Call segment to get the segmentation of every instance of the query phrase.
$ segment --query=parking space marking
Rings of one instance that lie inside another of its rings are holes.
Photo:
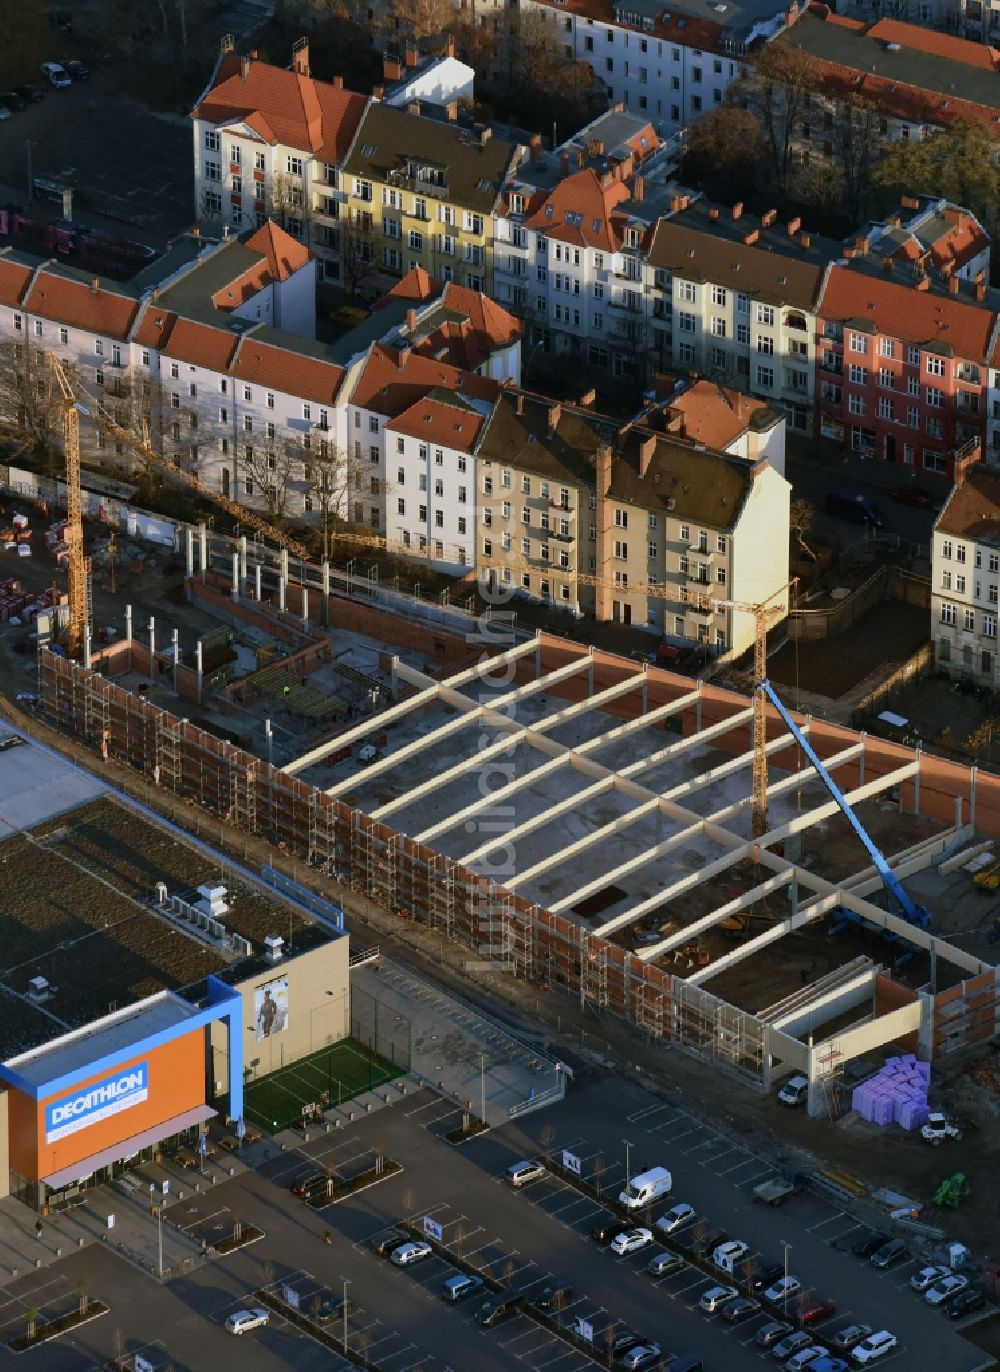
[[[654,1104],[632,1114],[627,1117],[630,1123],[637,1123],[671,1107],[664,1104]]]
[[[843,1216],[839,1213],[835,1213],[807,1227],[807,1232],[811,1233],[815,1233],[827,1225],[841,1221]]]
[[[752,1174],[748,1177],[732,1183],[736,1188],[753,1187],[765,1179],[771,1179],[778,1175],[772,1167],[766,1167],[761,1170]]]

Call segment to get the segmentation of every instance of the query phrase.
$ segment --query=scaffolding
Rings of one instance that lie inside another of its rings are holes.
[[[244,758],[234,756],[229,759],[230,765],[230,792],[228,814],[229,821],[246,832],[257,834],[257,800],[256,783],[257,769],[252,763],[248,765]]]
[[[182,724],[176,717],[162,712],[156,720],[154,745],[155,749],[154,777],[158,783],[176,795],[181,787],[182,777]]]
[[[427,895],[427,906],[429,919],[435,930],[444,933],[449,940],[453,937],[456,905],[454,864],[449,858],[436,854],[429,859],[427,866],[428,886]]]
[[[309,792],[307,804],[307,860],[309,864],[334,877],[340,877],[338,854],[336,812],[334,806],[328,802],[319,790],[314,789]]]
[[[580,937],[580,961],[579,992],[581,1009],[586,1009],[588,1004],[599,1013],[608,1006],[608,979],[609,945],[606,940],[596,938],[581,928]]]

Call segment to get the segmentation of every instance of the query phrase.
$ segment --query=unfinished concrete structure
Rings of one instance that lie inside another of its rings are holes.
[[[598,1012],[621,1014],[648,1032],[727,1066],[765,1090],[779,1072],[806,1072],[813,1112],[837,1111],[846,1064],[886,1044],[903,1044],[932,1059],[987,1039],[998,1031],[998,969],[874,904],[881,883],[833,801],[776,714],[769,726],[769,830],[756,842],[750,834],[751,707],[745,697],[541,634],[497,652],[497,643],[473,644],[434,675],[392,658],[392,703],[279,770],[179,720],[79,666],[46,652],[41,672],[43,705],[50,720],[107,746],[110,751],[251,832],[262,834],[394,910],[427,922],[475,950],[474,969],[561,986]],[[1000,835],[1000,779],[820,721],[800,720],[813,746],[905,880],[959,848],[975,832]],[[345,751],[378,737],[378,758],[362,769]],[[833,939],[827,917],[838,908],[859,918]],[[905,981],[890,970],[905,959]]]

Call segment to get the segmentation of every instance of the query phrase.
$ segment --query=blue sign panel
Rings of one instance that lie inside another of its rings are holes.
[[[148,1062],[141,1062],[124,1070],[113,1074],[68,1096],[47,1104],[45,1108],[46,1143],[53,1143],[147,1100],[148,1096]]]

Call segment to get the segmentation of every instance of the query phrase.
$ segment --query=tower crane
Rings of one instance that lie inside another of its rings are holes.
[[[712,603],[719,609],[727,608],[751,614],[755,622],[753,704],[752,836],[759,839],[767,830],[767,696],[764,689],[767,685],[766,654],[767,633],[770,622],[784,615],[784,605],[772,603],[797,583],[798,578],[794,578],[759,602],[714,599]]]
[[[88,616],[88,564],[84,554],[81,499],[80,414],[89,414],[89,410],[78,401],[66,369],[54,354],[48,353],[48,359],[61,393],[63,405],[65,475],[67,496],[67,517],[64,537],[68,547],[67,574],[69,613],[67,651],[72,658],[81,657]]]

